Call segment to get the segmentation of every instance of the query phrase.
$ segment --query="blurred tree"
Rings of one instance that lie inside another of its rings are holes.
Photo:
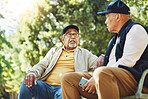
[[[10,65],[11,63],[11,59],[10,58],[6,58],[6,56],[3,52],[4,48],[4,46],[12,47],[10,43],[6,40],[4,33],[5,32],[1,30],[1,26],[0,29],[0,99],[9,99],[9,95],[6,91],[6,83],[5,85],[6,81],[5,79],[7,78],[11,78],[10,77],[9,73],[13,72]],[[0,15],[0,18],[2,18],[2,15]]]
[[[80,29],[80,31],[81,41],[79,46],[82,47],[86,48],[91,51],[95,54],[98,55],[105,52],[107,45],[112,34],[108,34],[108,32],[104,23],[105,18],[101,17],[102,16],[97,16],[97,12],[99,9],[103,9],[106,2],[103,0],[37,0],[36,3],[35,7],[30,10],[24,14],[18,28],[18,33],[14,34],[13,37],[17,43],[16,44],[15,46],[20,49],[20,52],[21,56],[23,55],[22,59],[20,60],[22,64],[22,68],[26,69],[26,66],[32,66],[37,63],[40,59],[42,59],[50,48],[54,46],[62,46],[61,39],[60,41],[60,37],[62,34],[62,29],[67,25],[72,24],[76,24]]]
[[[12,48],[12,44],[7,40],[10,40],[6,37],[5,32],[4,30],[1,30],[1,25],[0,28],[0,99],[16,99],[17,97],[16,91],[17,92],[18,92],[20,85],[19,87],[20,81],[22,81],[25,74],[25,73],[21,71],[21,68],[17,68],[20,66],[20,61],[19,63],[18,56],[19,56],[18,53],[19,53],[18,50],[16,50],[13,46]],[[0,15],[0,19],[4,19],[3,15],[1,13]],[[10,96],[14,95],[13,96],[13,97]]]
[[[13,33],[13,35],[9,35],[9,40],[13,46],[13,48],[12,48],[5,46],[3,51],[3,47],[0,45],[1,50],[4,54],[1,59],[6,60],[5,56],[9,57],[6,59],[8,59],[6,63],[9,63],[8,66],[10,68],[8,73],[1,71],[1,67],[0,69],[1,73],[6,76],[10,76],[5,80],[7,87],[7,91],[10,92],[18,92],[20,83],[22,81],[26,71],[30,68],[46,55],[47,52],[51,47],[56,46],[62,46],[61,39],[60,41],[60,36],[62,36],[62,29],[66,26],[70,24],[74,24],[78,26],[80,29],[80,34],[81,40],[79,46],[85,48],[89,50],[93,53],[99,56],[101,53],[105,53],[107,46],[108,43],[110,39],[113,35],[113,33],[109,33],[104,23],[105,21],[105,17],[96,15],[98,11],[104,11],[110,0],[106,1],[107,0],[34,0],[35,4],[35,6],[33,7],[21,16],[21,20],[19,23],[18,31],[17,33]],[[148,17],[147,8],[147,2],[138,0],[122,0],[126,3],[133,9],[136,8],[136,10],[132,11],[131,12],[132,19],[137,22],[139,22],[147,26],[147,15]],[[4,40],[2,44],[9,45],[7,46],[11,45],[6,41]],[[7,68],[6,64],[3,62],[1,62],[5,64],[3,67]],[[1,35],[4,35],[3,31]],[[10,66],[10,62],[12,62],[11,64]],[[143,9],[145,10],[140,10]]]

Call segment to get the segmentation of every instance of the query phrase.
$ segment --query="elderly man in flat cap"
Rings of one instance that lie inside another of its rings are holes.
[[[95,97],[95,91],[97,91],[98,99],[120,99],[120,97],[123,97],[135,94],[136,92],[138,83],[141,76],[144,70],[148,68],[148,31],[141,25],[137,23],[132,22],[130,18],[130,10],[128,6],[121,1],[117,0],[110,3],[107,8],[106,11],[102,12],[98,12],[99,15],[105,15],[106,19],[105,23],[107,26],[108,31],[114,33],[114,36],[110,41],[104,58],[100,56],[98,61],[97,64],[96,69],[93,74],[93,77],[89,78],[88,82],[81,88],[77,85],[75,85],[79,83],[73,83],[77,80],[79,82],[82,76],[78,77],[79,75],[75,74],[75,79],[74,79],[74,75],[71,80],[71,75],[66,75],[63,79],[62,81],[63,99],[79,99],[80,95],[91,99],[93,98],[88,96],[93,93]],[[143,93],[148,93],[148,74],[144,83]],[[70,92],[67,88],[73,88]],[[73,93],[75,94],[70,94]]]
[[[77,46],[79,42],[80,39],[79,34],[79,28],[75,25],[67,25],[63,30],[63,35],[61,38],[61,39],[64,44],[64,46],[62,47],[55,47],[51,48],[44,58],[37,64],[33,66],[33,68],[29,70],[23,81],[21,85],[19,94],[18,99],[62,99],[62,95],[61,82],[62,77],[65,73],[76,72],[80,72],[87,71],[95,66],[98,57],[87,50],[83,48],[78,48]]]

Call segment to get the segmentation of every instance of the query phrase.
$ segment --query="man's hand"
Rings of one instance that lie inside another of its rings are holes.
[[[26,75],[24,79],[24,83],[25,83],[27,87],[32,87],[33,83],[33,81],[36,86],[37,84],[37,78],[33,75]]]
[[[97,61],[96,66],[93,67],[93,69],[95,69],[99,67],[103,66],[104,59],[104,55],[100,55]]]
[[[95,85],[95,80],[92,78],[94,77],[90,78],[86,84],[82,87],[82,90],[88,92],[90,94],[95,94],[96,90]]]

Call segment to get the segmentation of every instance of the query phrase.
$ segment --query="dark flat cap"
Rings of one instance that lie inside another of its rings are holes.
[[[63,32],[62,35],[63,33],[64,35],[67,30],[73,28],[71,29],[76,29],[79,33],[79,28],[75,25],[70,25],[66,26],[63,30]]]
[[[104,15],[108,13],[117,13],[126,14],[130,14],[130,10],[128,6],[120,0],[115,0],[117,1],[112,1],[108,6],[106,9],[106,11],[100,12],[99,12],[96,14],[103,15]]]

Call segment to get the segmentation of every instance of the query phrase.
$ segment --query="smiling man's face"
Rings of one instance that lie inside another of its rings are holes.
[[[65,32],[65,33],[63,37],[61,39],[64,44],[66,49],[69,50],[75,49],[76,48],[78,44],[80,39],[78,31],[75,29],[71,29],[73,28],[69,29]]]

